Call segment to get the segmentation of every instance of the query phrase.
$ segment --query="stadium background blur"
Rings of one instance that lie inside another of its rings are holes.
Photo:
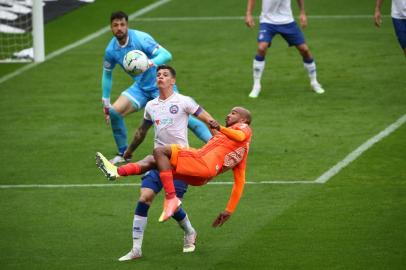
[[[138,186],[76,187],[62,185],[107,184],[94,165],[95,151],[114,154],[110,129],[104,124],[100,101],[103,51],[111,35],[109,31],[1,83],[0,180],[0,269],[301,269],[404,269],[406,262],[406,184],[406,129],[404,125],[372,147],[324,184],[314,184],[315,180],[362,144],[404,115],[406,110],[405,60],[394,33],[390,17],[385,15],[381,29],[374,28],[372,17],[375,3],[367,0],[353,1],[305,0],[309,23],[305,35],[318,63],[318,75],[327,92],[323,95],[316,95],[311,91],[299,55],[278,36],[268,55],[261,96],[255,100],[247,98],[251,85],[251,65],[256,46],[256,30],[250,30],[244,24],[246,1],[224,0],[172,0],[130,22],[130,26],[150,33],[173,54],[172,64],[179,73],[177,83],[182,93],[192,96],[219,121],[235,105],[243,105],[252,111],[254,135],[249,156],[246,188],[241,202],[233,218],[219,230],[210,227],[212,220],[224,207],[229,194],[231,174],[226,174],[216,179],[217,183],[200,188],[190,188],[184,204],[199,235],[197,250],[192,254],[182,254],[182,237],[174,222],[158,225],[159,203],[152,208],[141,260],[129,263],[118,263],[117,258],[129,248],[133,208],[138,195]],[[121,9],[130,14],[152,3],[152,1],[102,0],[75,10],[44,25],[47,55],[90,35],[108,25],[111,11]],[[114,74],[113,95],[118,95],[131,81],[117,68]],[[152,132],[134,156],[139,158],[150,152],[152,148]],[[20,68],[25,64],[1,64],[0,78]],[[138,125],[143,113],[137,113],[126,119],[131,134]],[[386,0],[382,10],[383,14],[390,15],[390,3]],[[139,177],[133,177],[122,183],[139,183]],[[200,142],[191,135],[191,145],[200,147]],[[39,185],[24,188],[10,185]],[[296,1],[291,2],[297,16]]]

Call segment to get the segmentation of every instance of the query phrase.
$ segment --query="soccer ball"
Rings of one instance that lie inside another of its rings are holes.
[[[128,52],[125,56],[123,61],[123,65],[126,71],[131,74],[134,75],[138,75],[147,70],[149,66],[148,59],[148,58],[145,54],[145,53],[139,50],[133,50]]]

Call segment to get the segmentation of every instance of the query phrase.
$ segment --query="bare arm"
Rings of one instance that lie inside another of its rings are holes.
[[[130,159],[132,154],[144,140],[147,133],[149,129],[152,125],[152,123],[144,119],[140,126],[136,131],[133,139],[131,143],[128,147],[123,156],[125,160],[126,159]]]
[[[297,0],[297,3],[299,8],[300,14],[299,18],[300,20],[300,24],[302,28],[305,28],[307,25],[307,17],[305,11],[304,4],[304,0]]]
[[[255,0],[248,0],[247,3],[247,8],[246,12],[245,21],[246,25],[250,28],[253,28],[255,25],[255,23],[252,15],[255,4]]]
[[[376,3],[374,15],[374,22],[376,26],[376,27],[380,27],[382,23],[381,14],[381,8],[383,1],[384,0],[376,0]]]
[[[215,121],[211,115],[206,111],[203,108],[202,111],[199,115],[195,116],[200,120],[204,122],[205,124],[209,126],[211,134],[213,135],[218,132],[217,131],[213,129],[210,125],[211,122],[214,121]]]

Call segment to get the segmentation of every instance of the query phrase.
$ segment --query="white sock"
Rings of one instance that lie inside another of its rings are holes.
[[[189,219],[187,215],[186,215],[184,219],[180,221],[178,221],[179,226],[183,229],[186,234],[190,234],[194,232],[195,232],[194,228],[193,228]]]
[[[137,248],[135,249],[141,250],[143,238],[143,235],[146,228],[147,222],[147,217],[140,216],[138,215],[134,215],[133,224],[132,234],[133,238],[133,249]]]
[[[316,66],[315,61],[314,61],[310,63],[304,63],[304,66],[308,73],[309,78],[311,83],[317,83],[317,79]]]
[[[260,85],[261,80],[265,65],[265,61],[257,61],[255,58],[253,61],[253,73],[254,85]]]

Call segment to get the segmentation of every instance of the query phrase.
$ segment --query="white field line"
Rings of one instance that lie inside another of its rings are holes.
[[[72,49],[82,45],[110,31],[110,26],[106,26],[95,32],[79,40],[49,54],[45,58],[45,62],[60,55]],[[152,4],[129,15],[129,20],[133,20],[138,17],[147,13],[171,1],[172,0],[161,0]],[[41,63],[30,63],[15,71],[4,76],[0,78],[0,84],[23,73],[24,72],[31,69]]]
[[[172,21],[194,21],[237,20],[242,20],[245,18],[241,16],[230,16],[208,17],[169,17],[147,18],[137,18],[140,16],[145,14],[154,9],[171,1],[172,0],[161,0],[142,9],[134,13],[129,16],[129,20],[144,21],[163,21],[167,22]],[[49,60],[62,54],[72,49],[82,45],[102,35],[110,30],[110,26],[107,26],[88,36],[49,54],[45,57],[45,61]],[[371,15],[363,15],[360,14],[356,15],[311,15],[307,17],[310,19],[364,19],[366,18],[371,19],[374,17]],[[13,72],[6,75],[0,78],[0,84],[25,72],[26,71],[31,69],[40,63],[30,63]],[[386,15],[385,17],[391,17]]]
[[[245,17],[241,16],[203,16],[201,17],[160,17],[138,18],[134,21],[147,22],[169,22],[174,21],[172,22],[185,21],[215,21],[238,20],[244,20]],[[357,14],[359,15],[314,15],[306,16],[310,19],[367,19],[373,19],[373,15],[363,15]],[[391,17],[386,15],[385,15],[382,17]],[[257,18],[259,17],[254,17]]]
[[[107,188],[116,187],[140,186],[140,183],[107,183],[105,184],[36,184],[4,185],[0,185],[0,189],[17,189],[34,188],[45,189],[49,188],[53,189],[72,188],[100,188],[109,187]],[[246,184],[249,185],[256,185],[279,184],[317,184],[313,181],[300,180],[296,181],[263,181],[257,182],[247,181]],[[210,185],[231,185],[234,183],[230,181],[228,182],[215,181],[207,184]]]
[[[246,181],[246,185],[256,185],[279,184],[324,184],[345,167],[360,156],[364,152],[370,148],[375,144],[390,134],[403,125],[406,121],[406,113],[403,116],[376,135],[368,140],[348,155],[346,157],[324,173],[314,181],[299,180],[283,181],[284,180],[276,181],[260,181],[258,182]],[[0,189],[10,189],[33,188],[83,188],[106,187],[140,186],[140,183],[110,183],[106,184],[40,184],[0,185]],[[207,184],[212,185],[233,185],[231,181],[226,182],[222,181],[214,181]]]
[[[348,155],[334,166],[328,170],[320,176],[313,182],[323,184],[328,181],[345,167],[360,156],[364,152],[370,148],[376,143],[393,132],[398,128],[403,125],[406,121],[406,114],[405,114],[392,124],[376,135],[368,140]]]

